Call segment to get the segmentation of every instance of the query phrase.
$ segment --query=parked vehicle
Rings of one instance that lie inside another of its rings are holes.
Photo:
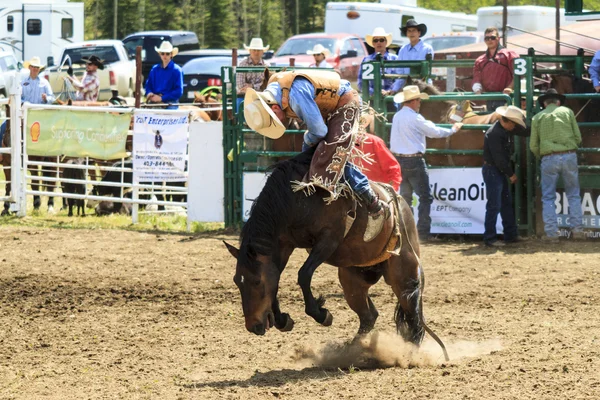
[[[368,53],[366,48],[361,38],[356,35],[344,33],[327,34],[325,33],[313,33],[293,36],[286,40],[276,52],[269,62],[272,66],[286,66],[290,65],[290,58],[295,58],[295,66],[307,67],[314,62],[314,57],[306,53],[313,49],[316,44],[320,44],[324,47],[329,50],[330,54],[326,58],[327,62],[340,72],[342,78],[347,79],[352,81],[356,81],[362,60]]]
[[[65,82],[69,61],[72,63],[74,74],[77,78],[81,79],[85,70],[85,63],[81,58],[95,55],[104,61],[105,70],[97,70],[100,81],[100,90],[98,100],[102,101],[109,100],[112,96],[112,90],[117,90],[119,95],[125,97],[132,97],[136,79],[136,68],[135,61],[130,59],[123,43],[118,40],[97,40],[71,44],[65,47],[61,56],[59,65],[48,68],[42,72],[51,85],[53,91],[56,96],[65,95],[66,87]]]
[[[0,9],[0,46],[12,49],[17,60],[28,60],[35,56],[39,56],[42,61],[52,65],[52,60],[48,61],[49,57],[57,59],[65,45],[84,40],[84,2],[70,2],[66,0],[41,1],[37,0],[3,0]]]
[[[471,44],[480,43],[484,41],[484,32],[451,32],[440,34],[434,34],[422,40],[424,42],[431,45],[434,51],[463,46]]]
[[[507,13],[508,25],[532,32],[539,30],[554,28],[556,23],[556,10],[554,7],[530,6],[507,6]],[[479,31],[483,31],[490,26],[494,26],[502,30],[503,6],[493,6],[491,7],[482,7],[477,10],[478,23],[477,24]],[[573,20],[565,20],[565,9],[560,9],[560,27],[576,22]],[[509,30],[507,35],[518,35],[523,32]]]
[[[214,57],[202,57],[191,60],[183,66],[184,79],[183,88],[183,94],[179,102],[193,102],[196,92],[199,92],[208,87],[216,87],[220,88],[222,84],[221,75],[221,67],[226,66],[232,66],[232,56],[216,56]]]
[[[7,83],[8,79],[8,74],[14,74],[15,72],[19,75],[18,79],[22,80],[27,78],[29,75],[29,69],[23,69],[21,63],[17,61],[12,51],[7,51],[0,49],[0,97],[8,97]]]
[[[183,67],[186,63],[194,59],[200,58],[213,57],[232,57],[232,49],[198,49],[196,50],[191,50],[179,52],[174,58],[173,61],[177,64]],[[239,50],[239,48],[237,52],[238,56],[238,62],[242,59],[249,56],[249,51],[245,50]]]
[[[142,65],[143,85],[153,66],[161,62],[161,60],[154,48],[158,48],[163,41],[168,41],[181,52],[192,50],[200,49],[198,38],[194,32],[184,31],[145,31],[129,35],[122,40],[131,58],[135,58],[137,45],[142,47]]]
[[[458,12],[431,10],[416,6],[416,1],[405,0],[401,1],[383,0],[379,3],[337,2],[328,2],[326,6],[325,23],[325,32],[329,34],[343,32],[355,34],[364,39],[366,35],[370,35],[375,27],[383,27],[386,32],[392,33],[393,44],[397,47],[407,43],[408,39],[402,36],[399,28],[406,25],[408,19],[415,19],[420,23],[426,24],[428,28],[428,35],[436,33],[473,31],[477,30],[477,16]]]

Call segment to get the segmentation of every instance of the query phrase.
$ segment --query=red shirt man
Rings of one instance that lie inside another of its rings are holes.
[[[382,139],[374,135],[367,133],[364,141],[359,148],[374,163],[370,164],[364,160],[352,161],[359,166],[370,181],[375,181],[389,184],[393,186],[396,192],[398,192],[402,179],[400,166],[398,162],[392,154]]]
[[[497,28],[491,27],[486,29],[485,34],[485,43],[488,48],[486,53],[477,58],[474,65],[473,74],[473,92],[479,93],[486,92],[498,92],[511,93],[514,81],[513,64],[513,60],[519,57],[517,53],[511,50],[506,49],[499,44],[499,36]]]

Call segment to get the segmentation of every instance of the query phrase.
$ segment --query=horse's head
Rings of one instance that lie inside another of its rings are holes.
[[[275,320],[273,307],[276,300],[280,276],[280,272],[270,256],[259,254],[251,245],[241,246],[247,251],[241,251],[228,243],[224,242],[229,251],[237,261],[234,282],[240,291],[246,329],[250,332],[259,335],[264,335],[268,329],[274,326]]]

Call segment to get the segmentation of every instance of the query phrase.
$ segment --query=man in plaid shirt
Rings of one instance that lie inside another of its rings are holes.
[[[244,43],[244,48],[250,52],[249,57],[241,61],[238,65],[238,67],[267,67],[269,64],[262,59],[264,52],[269,49],[269,45],[263,47],[263,42],[261,38],[253,38],[247,47]],[[247,88],[251,88],[259,92],[264,79],[264,71],[258,71],[256,72],[238,73],[236,77],[236,82],[237,96],[243,98],[245,95]]]
[[[77,91],[76,99],[80,101],[97,101],[100,87],[100,80],[96,71],[99,69],[103,70],[104,68],[103,60],[93,54],[89,57],[82,57],[82,60],[86,62],[86,70],[81,81],[72,76],[68,77]]]
[[[546,236],[543,240],[558,241],[559,236],[557,219],[555,207],[557,179],[561,176],[564,184],[564,189],[568,199],[569,221],[573,239],[584,239],[582,228],[582,212],[576,150],[583,141],[573,110],[563,106],[566,98],[553,89],[549,89],[546,93],[538,98],[540,105],[544,109],[533,118],[530,145],[531,151],[537,158],[541,158],[541,172],[542,212]]]

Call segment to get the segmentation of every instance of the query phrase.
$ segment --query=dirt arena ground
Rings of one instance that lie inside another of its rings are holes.
[[[422,246],[427,283],[424,300],[425,314],[431,328],[445,341],[452,361],[444,362],[439,348],[428,336],[419,351],[414,351],[394,336],[393,314],[395,301],[390,288],[381,281],[372,290],[373,300],[379,310],[378,333],[354,348],[346,345],[358,328],[358,319],[346,306],[334,267],[323,266],[315,273],[314,292],[325,295],[334,318],[333,327],[321,327],[304,314],[301,293],[295,282],[305,252],[295,252],[280,285],[282,309],[291,314],[297,324],[291,333],[272,330],[260,338],[245,331],[239,294],[232,280],[235,263],[221,242],[224,238],[236,244],[236,237],[227,235],[191,235],[104,230],[61,230],[0,226],[0,399],[488,399],[596,399],[600,397],[600,278],[599,245],[592,242],[549,244],[535,241],[495,251],[473,243],[450,241]]]

